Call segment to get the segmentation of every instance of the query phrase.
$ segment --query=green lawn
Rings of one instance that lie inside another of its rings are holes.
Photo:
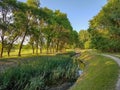
[[[109,58],[104,57],[96,54],[94,53],[89,52],[85,52],[81,55],[80,59],[84,60],[84,61],[86,64],[86,68],[84,70],[83,76],[82,74],[81,77],[77,80],[76,84],[69,90],[115,90],[115,85],[117,81],[118,75],[119,67],[116,62],[112,60]]]
[[[24,58],[25,57],[28,56],[33,55],[33,56],[37,54],[32,54],[33,50],[32,52],[32,49],[22,49],[21,54]],[[17,57],[18,57],[18,49],[11,51],[10,56],[11,57],[8,57],[7,52],[4,52],[3,54],[3,58],[4,58]],[[46,54],[46,50],[43,50],[43,53],[41,54],[40,53],[39,49],[38,52],[40,55],[46,55],[44,54]],[[35,50],[35,52],[36,52],[36,51]]]
[[[113,52],[115,53],[111,52],[107,53],[109,52],[106,53],[102,52],[101,53],[107,54],[120,58],[120,53],[118,52]]]
[[[22,49],[21,54],[22,57],[32,56],[36,56],[37,55],[32,53],[33,52],[32,49]],[[3,54],[3,58],[10,58],[18,57],[18,49],[14,50],[12,50],[9,57],[8,57],[7,52],[4,52]],[[42,54],[41,54],[39,50],[38,51],[38,55],[42,55],[46,55],[46,51],[47,50],[43,49]],[[75,51],[73,49],[66,49],[66,53],[67,52]],[[51,53],[48,55],[54,55],[56,53]],[[34,52],[36,53],[36,51]]]
[[[111,55],[115,56],[119,58],[120,58],[120,53],[113,53],[115,54],[112,53]]]

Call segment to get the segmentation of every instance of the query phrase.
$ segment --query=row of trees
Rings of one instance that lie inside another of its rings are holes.
[[[0,57],[2,57],[5,50],[6,49],[9,57],[11,50],[16,42],[16,41],[20,40],[22,42],[19,42],[19,49],[18,56],[21,56],[21,50],[25,41],[26,38],[29,38],[29,43],[31,46],[34,54],[36,49],[36,54],[38,54],[38,50],[40,49],[41,54],[42,52],[43,47],[46,47],[47,53],[52,52],[57,52],[62,49],[69,45],[70,46],[76,46],[78,42],[77,41],[78,36],[77,32],[73,30],[71,25],[68,19],[66,14],[59,11],[60,10],[53,11],[47,8],[41,8],[40,5],[40,1],[38,0],[27,0],[27,2],[26,3],[15,1],[17,0],[0,0],[0,41],[1,48],[0,51],[1,52]]]
[[[116,52],[120,51],[120,0],[108,0],[108,2],[96,16],[91,20],[90,21],[90,25],[88,31],[90,35],[90,41],[92,48],[93,48],[103,51]]]
[[[120,51],[120,0],[108,0],[108,2],[96,16],[91,20],[90,19],[89,29],[87,30],[80,30],[79,35],[79,47],[83,49],[87,49],[91,48],[96,49],[103,51],[116,52]]]

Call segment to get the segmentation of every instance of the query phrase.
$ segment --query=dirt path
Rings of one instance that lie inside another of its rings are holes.
[[[114,56],[106,54],[102,54],[103,56],[108,57],[112,59],[117,62],[120,67],[120,59]],[[120,73],[119,76],[116,86],[116,90],[120,90]]]

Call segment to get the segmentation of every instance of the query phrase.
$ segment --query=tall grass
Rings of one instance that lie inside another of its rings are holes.
[[[73,61],[68,55],[58,55],[56,56],[40,56],[28,58],[25,58],[25,61],[23,60],[22,64],[20,64],[15,67],[10,68],[4,72],[0,74],[0,90],[44,90],[45,88],[52,87],[54,85],[63,84],[61,83],[68,82],[74,82],[77,78],[77,71],[78,67],[77,66]]]

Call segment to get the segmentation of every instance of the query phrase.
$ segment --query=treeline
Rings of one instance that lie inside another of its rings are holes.
[[[94,16],[92,20],[90,20],[89,29],[87,31],[80,31],[80,36],[79,34],[80,38],[80,42],[81,40],[83,44],[87,46],[87,47],[96,49],[103,51],[110,52],[119,52],[120,50],[120,0],[108,0],[107,4],[103,7],[101,11],[95,16]],[[83,32],[85,33],[81,35],[80,37],[81,33]],[[82,36],[86,36],[83,38]]]
[[[93,48],[91,46],[91,42],[90,33],[86,30],[80,30],[79,33],[79,45],[78,43],[79,47],[79,48],[84,49],[88,49]]]
[[[39,49],[42,54],[43,47],[47,47],[46,48],[47,53],[56,52],[63,49],[63,48],[70,47],[74,47],[77,45],[78,41],[78,33],[75,31],[73,29],[68,19],[66,14],[59,11],[60,10],[53,11],[45,7],[46,8],[41,8],[40,5],[40,1],[38,0],[27,0],[27,2],[26,3],[20,2],[16,0],[0,0],[0,42],[0,57],[2,57],[5,50],[7,50],[8,56],[10,56],[10,53],[16,41],[20,41],[19,44],[19,49],[18,56],[21,56],[21,50],[25,41],[26,38],[29,38],[29,41],[28,41],[32,48],[33,52],[34,55],[34,53],[38,54],[38,51]]]

